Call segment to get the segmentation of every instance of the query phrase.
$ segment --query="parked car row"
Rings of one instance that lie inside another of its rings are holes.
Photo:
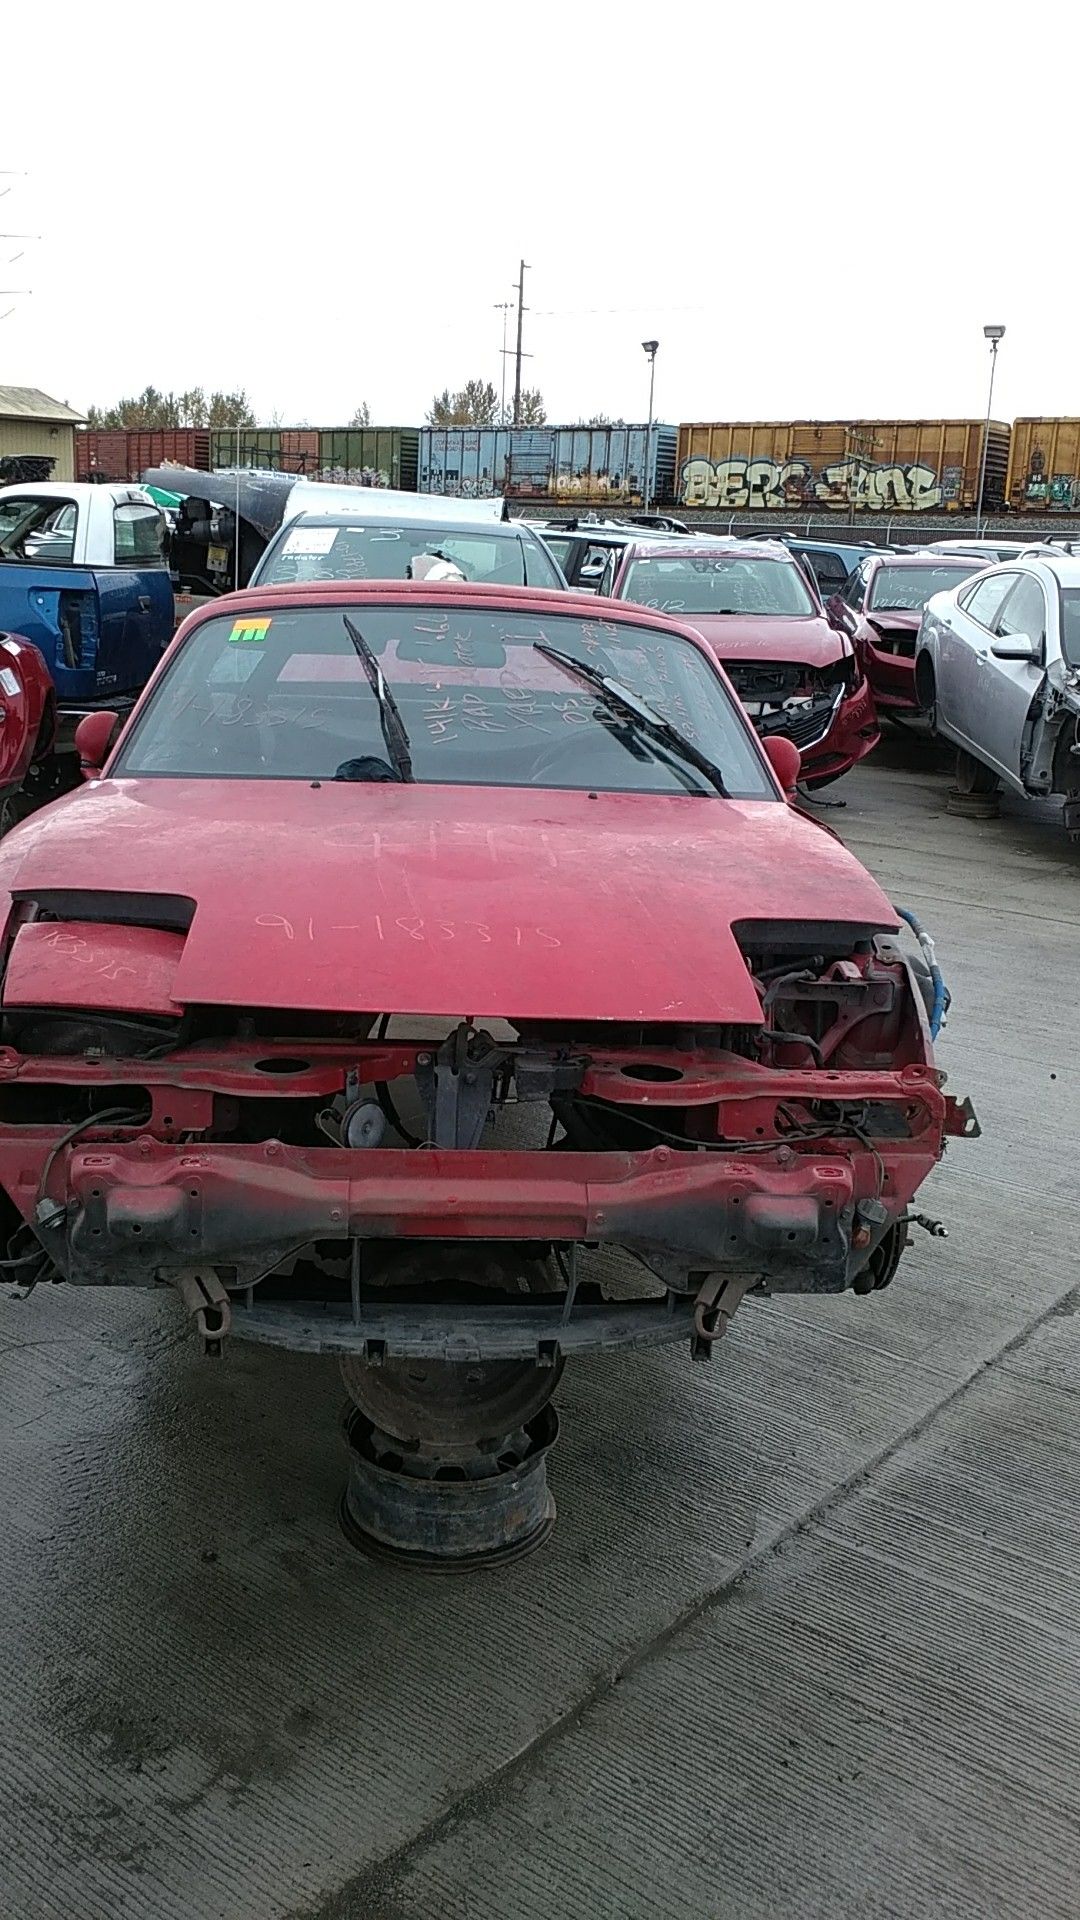
[[[580,516],[548,523],[504,518],[502,503],[251,476],[232,476],[233,508],[214,501],[222,477],[194,476],[201,484],[173,515],[172,546],[211,574],[249,545],[253,586],[335,580],[396,579],[590,592],[692,621],[726,672],[762,739],[785,735],[799,748],[805,790],[837,780],[877,745],[882,723],[930,722],[962,755],[961,776],[971,787],[1011,778],[1025,792],[1065,792],[1073,817],[1076,766],[1069,725],[1045,689],[1048,717],[1035,745],[1024,734],[1024,753],[1002,750],[1003,709],[1036,700],[1036,659],[1061,663],[1063,713],[1071,709],[1073,669],[1049,613],[1037,624],[1027,596],[1032,654],[1026,663],[1000,650],[1017,636],[988,627],[956,592],[993,562],[1046,581],[1054,568],[1072,564],[1066,545],[940,540],[923,551],[782,537],[699,536],[664,515]],[[27,725],[39,713],[37,736],[23,740],[9,721],[0,770],[0,796],[45,800],[78,778],[71,744],[75,720],[94,705],[131,703],[156,663],[170,631],[171,593],[163,560],[166,518],[147,489],[41,483],[0,490],[0,618],[19,643],[40,646],[51,696],[21,701]],[[985,685],[956,651],[940,662],[941,635],[952,623],[973,645],[989,634]]]

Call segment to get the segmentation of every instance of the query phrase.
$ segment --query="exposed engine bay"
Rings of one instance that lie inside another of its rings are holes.
[[[339,1350],[411,1351],[409,1318],[418,1301],[443,1308],[444,1335],[425,1329],[444,1356],[454,1348],[454,1305],[486,1307],[494,1352],[536,1352],[529,1321],[504,1338],[495,1302],[513,1319],[522,1295],[560,1305],[560,1327],[544,1333],[563,1352],[583,1330],[564,1309],[603,1302],[574,1294],[576,1249],[616,1242],[634,1252],[652,1281],[650,1304],[669,1316],[692,1304],[708,1274],[741,1274],[756,1289],[868,1290],[891,1280],[906,1238],[908,1206],[950,1132],[969,1130],[970,1118],[946,1099],[927,1053],[932,983],[890,938],[841,927],[747,926],[735,929],[763,1013],[760,1024],[695,1027],[447,1022],[445,1031],[376,1013],[351,1016],[195,1007],[171,1014],[30,1005],[36,944],[67,942],[73,967],[89,934],[99,955],[106,929],[27,906],[9,948],[0,1039],[0,1176],[7,1196],[9,1256],[30,1278],[61,1277],[83,1284],[185,1285],[194,1268],[264,1337],[289,1335],[309,1307],[327,1315],[319,1341]],[[181,936],[167,926],[107,930],[164,946]]]

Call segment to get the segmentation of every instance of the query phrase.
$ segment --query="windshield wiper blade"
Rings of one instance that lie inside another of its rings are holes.
[[[712,761],[671,722],[658,713],[631,690],[593,666],[545,642],[533,641],[534,649],[576,675],[601,693],[609,707],[631,721],[643,733],[668,747],[703,776],[723,798],[730,797],[722,774]]]
[[[343,614],[343,620],[355,651],[365,670],[378,704],[382,734],[397,780],[404,782],[414,781],[409,737],[395,699],[375,654],[347,614]]]

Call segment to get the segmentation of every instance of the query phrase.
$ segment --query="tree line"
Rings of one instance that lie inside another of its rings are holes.
[[[91,406],[87,412],[88,425],[97,429],[176,429],[189,427],[219,429],[256,428],[258,421],[246,390],[206,392],[201,386],[179,393],[163,392],[149,384],[140,394],[123,398],[111,406]],[[515,424],[513,408],[502,405],[493,383],[474,377],[454,391],[447,387],[435,394],[425,417],[428,425],[439,428],[460,426],[475,427],[508,426]],[[518,422],[525,427],[547,424],[547,409],[539,388],[522,389]],[[353,429],[372,426],[372,412],[366,400],[356,407],[346,424]],[[601,413],[579,422],[584,426],[622,426],[624,422]],[[268,423],[274,428],[284,424],[276,412]],[[307,428],[312,423],[306,420],[289,422],[292,427]]]

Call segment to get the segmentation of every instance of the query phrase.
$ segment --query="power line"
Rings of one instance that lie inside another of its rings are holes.
[[[586,309],[554,309],[548,310],[530,309],[534,316],[540,318],[545,317],[576,318],[591,315],[624,315],[646,313],[651,315],[673,313],[697,313],[709,310],[704,303],[691,305],[660,307],[653,306],[597,307]]]

